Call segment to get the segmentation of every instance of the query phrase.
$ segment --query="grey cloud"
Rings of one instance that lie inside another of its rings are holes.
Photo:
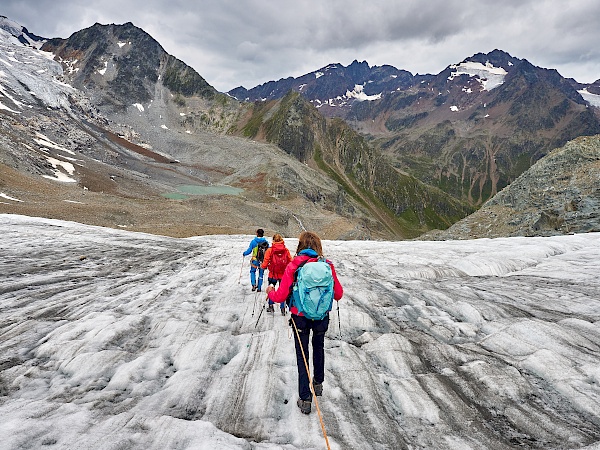
[[[477,52],[485,52],[498,48],[543,67],[556,68],[564,75],[590,82],[600,77],[600,52],[596,49],[600,38],[600,3],[594,0],[574,0],[567,3],[559,0],[538,1],[534,0],[440,0],[424,2],[415,0],[399,2],[392,0],[285,0],[274,2],[263,0],[209,0],[200,2],[152,0],[126,2],[114,0],[82,3],[71,0],[38,0],[28,1],[4,0],[1,13],[27,26],[34,33],[48,37],[65,37],[96,22],[105,23],[132,22],[149,33],[170,53],[189,64],[219,90],[224,91],[240,85],[250,87],[274,79],[306,73],[333,62],[348,64],[354,59],[366,60],[371,64],[388,64],[417,73],[434,73]]]

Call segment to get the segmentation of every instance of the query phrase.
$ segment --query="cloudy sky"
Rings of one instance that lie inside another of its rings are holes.
[[[431,0],[426,2],[413,0],[278,0],[205,0],[194,2],[179,0],[109,0],[84,2],[72,0],[2,0],[0,14],[20,23],[36,34],[46,37],[66,37],[97,22],[102,24],[131,22],[153,36],[167,51],[190,65],[218,90],[226,91],[241,85],[250,88],[267,81],[308,73],[331,63],[350,64],[354,59],[374,65],[388,64],[414,73],[438,73],[450,64],[457,63],[474,54],[498,48],[541,67],[557,69],[562,75],[588,84],[600,78],[600,2],[593,0],[503,0]]]

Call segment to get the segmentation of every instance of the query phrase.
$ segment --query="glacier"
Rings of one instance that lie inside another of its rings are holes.
[[[294,346],[287,317],[264,312],[264,296],[250,291],[247,261],[241,256],[252,236],[202,236],[180,239],[17,215],[0,214],[0,449],[318,449],[327,448],[317,414],[302,415],[296,406],[297,380]],[[331,449],[507,449],[511,448],[600,449],[600,232],[578,235],[445,241],[323,241],[324,252],[333,262],[346,293],[332,313],[326,341],[326,377],[319,405]],[[297,240],[289,236],[285,241],[293,253]]]

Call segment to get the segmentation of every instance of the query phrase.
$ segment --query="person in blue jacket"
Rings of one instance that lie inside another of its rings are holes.
[[[256,291],[261,292],[262,288],[264,269],[261,268],[262,261],[265,251],[269,247],[267,239],[264,238],[264,230],[259,228],[256,232],[256,237],[252,239],[247,250],[242,253],[244,257],[252,253],[250,272],[250,278],[252,286],[252,291]],[[257,281],[256,272],[258,269],[258,279]]]

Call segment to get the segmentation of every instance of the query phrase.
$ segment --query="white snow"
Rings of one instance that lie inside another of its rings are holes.
[[[169,129],[166,125],[162,124],[161,127],[163,129],[168,130]]]
[[[1,102],[0,103],[0,110],[6,110],[16,114],[22,114],[18,111],[16,111],[8,107]]]
[[[318,71],[320,72],[315,72],[315,78],[317,79],[325,75],[323,74],[325,73]]]
[[[121,48],[126,45],[128,44],[125,42],[118,42],[117,45]]]
[[[109,62],[105,61],[103,62],[104,66],[102,69],[98,69],[97,71],[102,75],[105,75],[108,65],[108,63]]]
[[[0,84],[0,95],[1,95],[7,98],[15,105],[22,109],[23,107],[23,103],[19,101],[13,96]],[[5,75],[1,70],[0,73],[0,77],[4,77]],[[12,111],[15,112],[17,111]]]
[[[382,93],[374,95],[368,95],[364,93],[364,85],[355,85],[353,91],[347,91],[345,95],[348,98],[354,98],[360,101],[372,101],[376,100],[381,99]]]
[[[54,180],[62,182],[76,182],[76,180],[68,176],[62,171],[61,172],[60,167],[70,175],[73,175],[75,169],[74,168],[73,164],[47,156],[46,157],[47,161],[53,166],[54,170],[54,177],[43,175],[43,177]]]
[[[450,106],[451,111],[456,112],[460,111],[459,110],[459,108],[455,105],[451,105],[453,106]]]
[[[0,192],[0,197],[5,198],[5,199],[14,201],[19,202],[23,202],[22,200],[15,198],[6,194],[2,192]]]
[[[477,77],[482,85],[482,89],[489,91],[502,84],[507,73],[505,69],[495,67],[491,64],[489,62],[485,64],[470,61],[466,61],[456,65],[451,65],[450,68],[455,70],[447,79],[452,80],[456,77],[465,74],[471,77]]]
[[[0,55],[10,55],[0,59],[3,64],[10,67],[10,71],[3,72],[1,78],[2,91],[4,96],[9,90],[12,94],[12,101],[19,105],[32,105],[37,104],[38,100],[44,103],[47,107],[54,108],[70,109],[69,96],[75,94],[76,90],[57,79],[62,73],[62,65],[48,58],[48,52],[42,52],[36,48],[24,45],[8,32],[0,28]],[[8,105],[4,105],[9,109],[15,111]]]
[[[587,91],[587,88],[578,91],[584,99],[586,101],[592,106],[596,107],[600,107],[600,95],[591,93]]]
[[[134,103],[133,106],[137,108],[140,112],[144,112],[144,108],[142,104],[138,103]]]
[[[44,135],[38,132],[35,132],[38,139],[34,139],[34,141],[43,147],[47,147],[74,155],[76,153],[54,142]]]
[[[296,362],[287,318],[263,312],[263,296],[250,291],[247,262],[241,256],[252,236],[207,236],[179,239],[15,215],[0,215],[1,246],[0,271],[0,428],[1,448],[256,449],[325,449],[317,414],[302,416],[295,404],[297,393]],[[325,255],[333,261],[345,291],[339,310],[334,309],[326,339],[326,378],[319,402],[331,449],[435,449],[526,448],[597,449],[600,437],[600,232],[572,236],[436,242],[323,241]],[[297,240],[286,237],[287,246],[294,250]]]

